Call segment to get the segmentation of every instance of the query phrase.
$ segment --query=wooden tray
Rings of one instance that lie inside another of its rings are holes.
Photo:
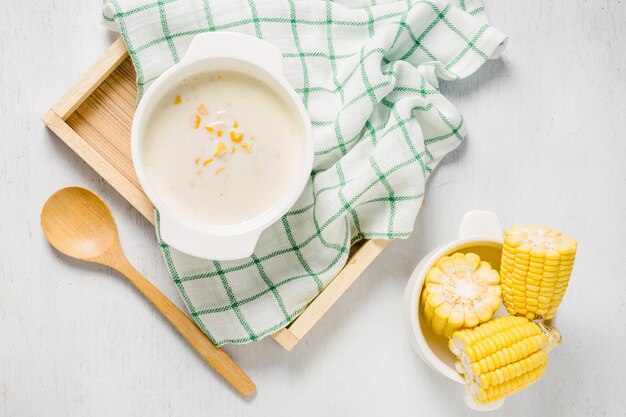
[[[98,60],[47,112],[43,118],[45,124],[141,213],[150,221],[154,222],[152,205],[143,192],[135,174],[130,155],[130,131],[136,103],[136,73],[121,37]],[[365,240],[353,246],[347,264],[328,285],[290,325],[274,333],[272,337],[287,350],[291,350],[342,295],[384,248],[388,244],[388,240]]]

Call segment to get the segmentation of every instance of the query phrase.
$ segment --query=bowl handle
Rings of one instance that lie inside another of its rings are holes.
[[[487,236],[499,239],[502,239],[503,231],[498,217],[490,211],[476,210],[465,214],[461,222],[459,229],[459,238],[466,238],[476,236]]]
[[[168,217],[166,213],[159,212],[159,230],[161,239],[169,245],[178,250],[185,253],[199,258],[224,261],[235,260],[245,258],[251,256],[262,231],[262,229],[252,230],[242,234],[232,235],[223,235],[204,232],[199,230],[195,230],[181,223],[172,217]]]
[[[282,55],[277,47],[266,41],[252,36],[239,33],[229,32],[212,32],[198,35],[193,38],[186,53],[181,61],[187,64],[197,61],[216,57],[238,59],[253,62],[275,76],[281,75],[283,71],[282,62]]]

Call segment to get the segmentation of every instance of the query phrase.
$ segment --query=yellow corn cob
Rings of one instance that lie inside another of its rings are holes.
[[[494,319],[475,328],[462,330],[455,332],[449,342],[449,348],[457,358],[456,368],[464,377],[467,391],[478,404],[488,403],[505,397],[530,385],[540,378],[545,370],[549,351],[561,341],[559,330],[546,328],[524,317],[506,316]]]
[[[524,316],[530,319],[549,319],[553,317],[557,308],[561,302],[569,282],[577,248],[577,244],[575,240],[547,227],[529,226],[525,227],[515,226],[504,231],[504,241],[501,265],[501,278],[504,304],[510,314]]]
[[[456,253],[451,256],[445,256],[438,260],[437,264],[428,272],[421,300],[422,309],[425,318],[436,334],[450,336],[453,332],[462,328],[474,327],[491,319],[501,302],[501,291],[499,274],[486,262],[482,262],[478,256],[472,253]]]

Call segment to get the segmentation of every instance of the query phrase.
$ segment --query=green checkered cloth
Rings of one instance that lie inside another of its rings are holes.
[[[173,279],[193,319],[215,344],[256,342],[293,321],[342,268],[348,257],[350,246],[361,239],[388,239],[409,237],[424,194],[426,180],[445,155],[457,147],[466,135],[463,117],[439,92],[438,79],[456,80],[474,73],[487,59],[498,57],[506,42],[506,36],[488,24],[480,0],[431,1],[331,0],[104,0],[104,22],[121,32],[135,66],[140,95],[163,72],[180,60],[195,35],[212,31],[240,32],[266,39],[282,51],[285,75],[300,96],[312,120],[315,142],[314,170],[301,198],[283,218],[263,233],[252,257],[226,263],[183,255],[161,240],[162,251]]]

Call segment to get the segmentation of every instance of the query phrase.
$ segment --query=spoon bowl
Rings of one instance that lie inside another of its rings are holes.
[[[68,187],[55,192],[44,204],[41,215],[41,222],[43,231],[50,244],[65,255],[87,261],[94,261],[119,243],[118,233],[115,222],[106,203],[95,194],[88,190],[78,187]]]

